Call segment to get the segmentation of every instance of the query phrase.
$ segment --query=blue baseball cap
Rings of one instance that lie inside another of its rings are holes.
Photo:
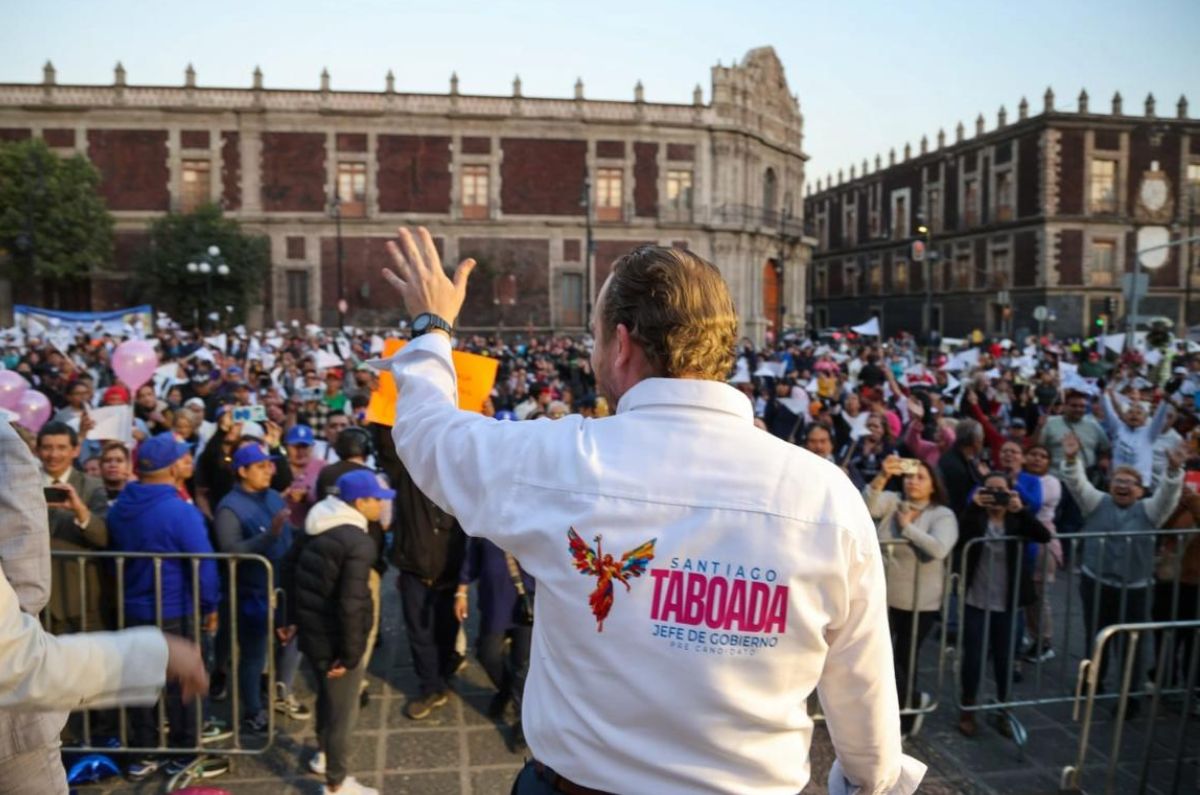
[[[289,429],[284,440],[286,445],[301,445],[312,446],[314,443],[314,431],[309,425],[303,424],[298,424]]]
[[[233,467],[235,471],[259,462],[270,460],[270,457],[260,444],[256,443],[248,443],[239,448],[234,454],[232,458]]]
[[[153,436],[142,443],[138,448],[137,461],[138,472],[144,473],[155,472],[166,468],[182,457],[190,452],[190,447],[185,443],[178,441],[170,430]]]
[[[380,484],[375,474],[367,469],[361,469],[352,471],[341,476],[336,483],[339,498],[344,502],[351,503],[358,499],[370,498],[383,499],[393,499],[397,493],[393,490],[385,488]]]

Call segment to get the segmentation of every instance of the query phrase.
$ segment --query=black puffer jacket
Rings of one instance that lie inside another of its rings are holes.
[[[374,618],[372,601],[368,585],[369,573],[377,554],[376,546],[366,531],[366,519],[349,505],[334,497],[329,497],[313,506],[306,520],[305,533],[298,535],[285,576],[291,622],[298,626],[300,648],[320,674],[327,672],[336,661],[348,669],[353,668],[362,660]]]

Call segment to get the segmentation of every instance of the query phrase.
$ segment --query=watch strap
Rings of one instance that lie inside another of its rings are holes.
[[[453,335],[453,327],[449,322],[437,314],[427,312],[419,314],[417,319],[425,318],[427,324],[417,332],[417,336],[428,333],[436,329],[440,329],[444,331],[449,335]]]

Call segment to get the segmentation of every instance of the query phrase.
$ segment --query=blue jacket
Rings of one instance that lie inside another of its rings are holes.
[[[280,586],[280,565],[292,544],[293,528],[286,522],[279,537],[272,536],[270,529],[274,516],[286,506],[279,492],[269,489],[255,493],[247,492],[239,484],[220,501],[215,516],[215,527],[217,542],[221,552],[258,554],[267,558],[274,565],[275,585]],[[245,561],[237,566],[238,612],[244,617],[265,619],[270,600],[267,591],[267,577],[263,565]]]
[[[515,625],[515,617],[519,596],[508,568],[504,551],[487,539],[472,536],[467,542],[467,549],[459,580],[460,584],[467,584],[478,580],[478,596],[481,615],[480,634],[502,634]],[[531,598],[535,591],[535,580],[520,568],[524,588]]]
[[[173,485],[130,482],[121,492],[107,514],[111,550],[117,551],[213,553],[202,514],[198,509],[183,500]],[[127,559],[124,571],[124,599],[127,618],[151,622],[156,618],[154,566],[150,559]],[[162,618],[167,619],[190,617],[193,609],[192,598],[191,563],[183,560],[164,559],[162,565]],[[215,610],[220,600],[220,588],[216,562],[209,558],[199,564],[201,613],[206,614]]]

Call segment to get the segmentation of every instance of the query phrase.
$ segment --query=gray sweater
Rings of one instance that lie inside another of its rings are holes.
[[[883,544],[888,602],[889,607],[909,611],[940,611],[943,595],[946,561],[958,540],[958,524],[953,512],[944,506],[931,505],[919,514],[911,524],[901,525],[897,514],[901,501],[899,493],[887,491],[877,491],[868,486],[863,493],[870,515],[877,520],[878,536]]]
[[[1064,464],[1062,468],[1063,481],[1077,502],[1085,518],[1084,533],[1135,533],[1140,535],[1120,536],[1105,540],[1093,538],[1084,540],[1080,564],[1083,573],[1108,585],[1119,587],[1142,587],[1152,584],[1156,531],[1161,528],[1179,502],[1183,478],[1182,470],[1165,476],[1154,494],[1126,508],[1118,507],[1110,495],[1097,489],[1087,480],[1082,464],[1077,458],[1074,465]]]

